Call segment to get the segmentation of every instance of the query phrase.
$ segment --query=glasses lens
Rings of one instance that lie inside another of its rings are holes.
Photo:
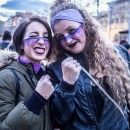
[[[81,25],[73,31],[70,35],[72,36],[70,37],[75,37],[76,35],[80,33],[81,29]]]
[[[73,38],[79,34],[81,30],[81,26],[83,25],[81,25],[73,31],[67,36],[66,37],[62,35],[63,36],[56,37],[57,40],[62,43],[65,39],[66,40]]]
[[[39,41],[39,40],[43,40],[46,45],[47,43],[48,45],[49,41],[47,38],[41,37],[36,37],[34,38],[28,38],[23,40],[25,44],[32,45],[33,45]]]
[[[28,38],[23,40],[25,44],[31,45],[35,44],[38,40],[37,38]]]

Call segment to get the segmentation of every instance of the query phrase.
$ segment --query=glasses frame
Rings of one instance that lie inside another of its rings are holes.
[[[46,45],[47,44],[49,43],[49,39],[42,37],[28,37],[30,38],[23,39],[23,43],[27,44],[26,43],[27,40],[29,45],[32,44],[34,45],[35,44],[40,40],[42,39]],[[35,40],[35,42],[33,41],[35,43],[31,43],[30,44],[31,40]]]
[[[82,26],[83,28],[83,24],[80,24],[72,33],[67,35],[68,36],[64,36],[62,39],[58,39],[55,37],[58,42],[63,43],[61,42],[68,40],[66,39],[72,38],[70,39],[74,38],[74,36],[77,32],[78,34],[78,30],[79,31]]]

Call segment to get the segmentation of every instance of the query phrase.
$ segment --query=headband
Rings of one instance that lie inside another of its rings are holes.
[[[50,23],[53,30],[56,21],[59,20],[67,20],[76,22],[83,23],[84,21],[84,20],[80,12],[76,9],[68,9],[64,10],[60,12],[53,17],[52,16]]]

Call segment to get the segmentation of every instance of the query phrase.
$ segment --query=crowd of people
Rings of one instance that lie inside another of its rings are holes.
[[[11,50],[15,50],[12,42],[12,35],[10,31],[6,30],[5,30],[2,36],[0,43],[0,49],[4,50],[5,49]]]
[[[85,11],[76,6],[78,5],[66,0],[56,0],[51,7],[50,18],[50,25],[46,20],[39,16],[32,16],[21,23],[15,31],[12,38],[10,32],[6,30],[2,38],[0,54],[0,129],[3,130],[98,130],[130,130],[130,52],[129,54],[130,44],[122,41],[121,40],[120,45],[114,43],[106,37],[101,29],[101,25]],[[18,80],[15,79],[14,73],[18,76]],[[43,64],[43,60],[47,61],[46,65]],[[18,92],[18,99],[16,103],[16,96]],[[19,87],[19,91],[15,88]]]

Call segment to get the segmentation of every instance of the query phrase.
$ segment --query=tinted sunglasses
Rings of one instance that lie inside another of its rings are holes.
[[[78,28],[74,29],[69,35],[65,36],[63,36],[55,37],[57,41],[61,42],[62,43],[64,41],[66,41],[75,37],[75,35],[76,37],[78,33],[79,34],[82,28],[82,23]]]
[[[33,45],[39,41],[39,40],[43,40],[45,45],[48,45],[49,44],[49,40],[47,38],[43,37],[30,37],[32,38],[23,39],[23,43],[27,44],[26,43],[29,45]]]

